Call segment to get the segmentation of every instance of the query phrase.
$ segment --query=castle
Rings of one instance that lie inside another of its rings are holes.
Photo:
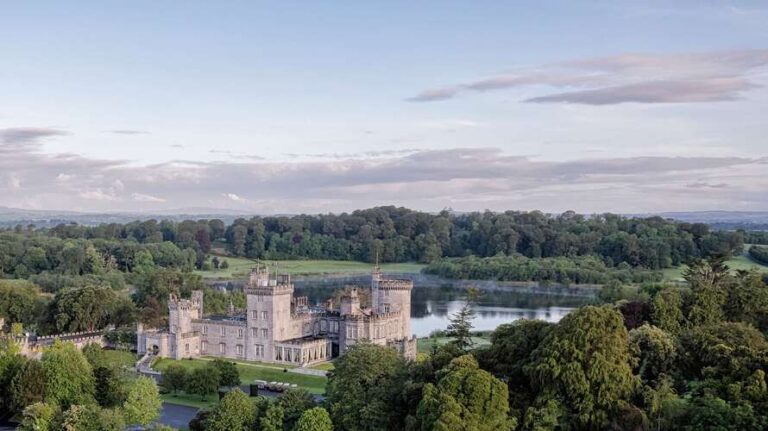
[[[237,314],[232,311],[226,316],[203,317],[203,295],[201,291],[193,292],[191,299],[182,299],[172,294],[169,299],[169,327],[165,329],[146,330],[140,325],[137,332],[138,353],[178,359],[211,356],[262,362],[290,364],[302,366],[332,359],[339,356],[351,346],[364,340],[380,345],[393,347],[406,358],[413,359],[416,355],[416,337],[411,335],[410,321],[412,280],[384,278],[377,266],[372,270],[370,292],[371,307],[363,307],[356,287],[342,298],[337,308],[331,299],[323,306],[309,306],[306,297],[294,297],[294,288],[289,275],[271,274],[268,267],[259,265],[253,270],[244,289],[247,304],[245,313]]]

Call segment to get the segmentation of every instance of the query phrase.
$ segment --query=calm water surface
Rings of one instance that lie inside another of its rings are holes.
[[[482,296],[475,307],[476,315],[474,322],[475,330],[492,330],[501,324],[524,318],[557,322],[574,308],[593,302],[588,298],[567,296],[525,293],[495,290],[491,291],[483,291]],[[450,317],[464,305],[465,289],[448,284],[440,287],[428,287],[416,286],[413,291],[411,317],[412,332],[421,338],[436,330],[443,330],[447,327]],[[311,304],[319,304],[332,295],[335,290],[344,286],[325,285],[321,287],[296,287],[296,296],[307,295]]]

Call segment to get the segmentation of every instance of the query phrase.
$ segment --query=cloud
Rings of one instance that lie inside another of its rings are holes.
[[[113,134],[126,135],[134,135],[149,134],[149,132],[141,130],[124,129],[121,129],[117,130],[112,130],[109,132]]]
[[[595,105],[605,105],[631,102],[642,103],[687,103],[729,101],[739,99],[742,92],[759,86],[742,79],[725,78],[694,81],[663,81],[649,82],[590,90],[561,93],[527,99],[525,102],[544,103],[562,102]]]
[[[172,161],[144,166],[120,161],[106,161],[68,154],[45,154],[32,147],[18,149],[0,158],[0,206],[89,211],[134,211],[139,201],[146,210],[206,206],[250,210],[256,213],[335,212],[391,203],[429,211],[450,207],[458,210],[519,209],[636,212],[687,209],[739,209],[768,210],[768,179],[764,175],[767,159],[755,157],[642,157],[582,159],[561,161],[541,160],[505,152],[496,148],[457,148],[434,150],[391,151],[351,154],[337,158],[282,161],[239,160],[207,162]]]
[[[0,129],[0,144],[21,145],[37,144],[41,139],[48,137],[68,135],[70,133],[63,130],[50,128],[26,127],[22,127],[18,128],[10,128]]]
[[[636,103],[698,103],[738,100],[742,94],[759,86],[749,80],[751,73],[768,65],[768,49],[754,49],[696,53],[670,54],[629,54],[597,58],[583,59],[518,69],[513,72],[453,85],[426,90],[406,100],[416,102],[430,102],[451,99],[462,94],[503,90],[520,87],[532,87],[536,92],[549,88],[568,90],[552,94],[527,98],[524,102],[547,103],[574,103],[594,105],[605,105],[631,102]]]

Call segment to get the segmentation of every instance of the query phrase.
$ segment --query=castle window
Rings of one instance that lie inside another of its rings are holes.
[[[185,353],[188,354],[189,354],[190,348],[189,350],[189,345],[187,342],[185,345]]]
[[[257,318],[258,320],[258,311],[254,310],[252,310],[252,319],[256,320]]]
[[[243,337],[243,330],[244,329],[240,328],[238,330],[238,337],[241,338]]]
[[[201,349],[202,353],[206,353],[207,351],[207,341],[202,341],[201,344]]]
[[[267,338],[268,336],[268,329],[266,328],[262,328],[261,331],[261,335],[263,338]]]
[[[243,354],[243,346],[239,344],[236,347],[237,354],[238,356],[242,356]]]
[[[221,336],[225,336],[226,334],[226,327],[222,326],[220,329],[220,332]]]
[[[261,319],[263,320],[267,320],[268,318],[268,312],[266,311],[262,311],[261,314]]]
[[[282,359],[282,347],[275,347],[275,360],[281,361]]]
[[[255,355],[258,357],[263,357],[264,355],[264,345],[258,344],[257,344],[253,347],[255,347]]]
[[[219,353],[221,354],[225,354],[226,352],[226,344],[224,343],[219,343]]]
[[[264,296],[262,295],[257,295],[256,297],[257,302],[263,302],[263,300]]]
[[[285,349],[285,360],[288,362],[292,362],[291,356],[292,354],[292,349]]]
[[[208,333],[208,329],[207,325],[205,325],[202,327],[202,331],[203,335],[207,335]]]
[[[258,328],[252,327],[251,330],[252,337],[257,337],[258,335]]]

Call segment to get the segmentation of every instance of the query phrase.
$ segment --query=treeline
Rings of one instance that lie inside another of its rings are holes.
[[[663,277],[662,272],[633,268],[624,262],[614,267],[608,267],[603,260],[595,256],[578,256],[569,258],[563,257],[533,259],[519,256],[501,256],[481,258],[473,256],[461,258],[448,258],[435,261],[424,268],[423,272],[451,279],[514,281],[534,281],[542,283],[556,283],[565,285],[576,284],[606,284],[612,281],[627,283],[659,282]]]
[[[750,247],[748,252],[750,257],[756,261],[765,265],[768,265],[768,247],[760,246],[756,246],[754,245]]]
[[[47,230],[35,231],[60,240],[60,244],[48,246],[44,239],[21,229],[5,232],[5,242],[14,242],[12,238],[34,237],[27,241],[40,243],[13,247],[17,252],[0,259],[0,271],[21,277],[57,267],[63,244],[90,244],[102,255],[114,256],[115,265],[124,270],[130,270],[137,251],[143,248],[152,254],[160,266],[191,267],[201,268],[214,243],[222,243],[231,255],[265,259],[295,259],[300,258],[396,262],[416,261],[428,263],[443,257],[521,255],[530,258],[568,257],[594,255],[600,257],[610,268],[624,262],[633,267],[660,269],[681,264],[700,257],[737,251],[743,247],[745,231],[713,231],[703,223],[679,223],[657,217],[645,218],[629,218],[608,214],[587,217],[571,212],[553,216],[539,212],[492,212],[459,214],[446,211],[433,214],[389,206],[338,214],[240,218],[227,227],[222,220],[189,220],[181,222],[148,220],[122,224],[113,223],[90,227],[73,224],[63,224]],[[29,246],[38,246],[44,250],[28,251]],[[88,268],[74,268],[80,273]],[[83,259],[66,259],[77,263]]]
[[[225,238],[228,249],[235,255],[257,258],[280,259],[297,257],[373,261],[376,257],[385,262],[419,261],[430,262],[443,257],[514,255],[518,254],[531,258],[565,257],[599,255],[609,267],[625,262],[631,266],[658,269],[678,265],[699,257],[738,251],[743,247],[743,232],[711,231],[707,225],[698,223],[679,223],[657,217],[647,218],[629,218],[608,214],[586,217],[570,212],[557,215],[547,215],[540,212],[493,212],[458,214],[445,211],[438,214],[431,214],[393,207],[380,207],[336,215],[304,215],[289,217],[258,217],[236,220],[226,230]]]

